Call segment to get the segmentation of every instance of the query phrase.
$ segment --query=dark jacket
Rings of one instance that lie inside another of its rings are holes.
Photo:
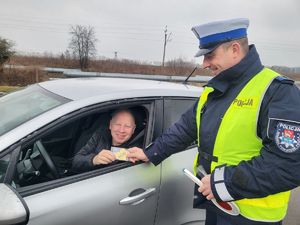
[[[257,130],[257,135],[262,139],[263,147],[261,150],[260,155],[247,161],[242,161],[236,166],[225,166],[225,173],[224,182],[229,193],[236,200],[244,198],[254,198],[261,197],[295,188],[300,184],[300,136],[300,132],[295,131],[296,139],[298,142],[292,152],[286,152],[276,144],[276,132],[278,135],[278,130],[277,126],[279,122],[286,123],[295,127],[300,127],[300,92],[290,79],[276,78],[269,87],[264,97],[259,114]],[[207,102],[203,108],[201,119],[201,144],[199,151],[203,151],[212,156],[216,136],[223,116],[231,103],[248,81],[264,68],[261,63],[258,55],[254,46],[252,45],[249,52],[241,62],[234,66],[224,71],[209,81],[207,85],[212,87],[216,90],[209,96]],[[197,103],[182,115],[181,119],[171,127],[160,137],[155,142],[145,153],[152,163],[156,165],[172,154],[183,150],[187,147],[195,140],[197,135],[196,118]],[[211,161],[201,157],[200,162],[209,174]],[[212,180],[212,190],[217,200],[221,200],[219,196]],[[200,192],[194,192],[200,197]]]
[[[110,131],[108,128],[102,128],[97,130],[89,140],[84,147],[81,148],[75,155],[73,159],[72,165],[72,169],[75,173],[78,172],[82,172],[91,170],[95,168],[106,166],[107,165],[104,165],[94,166],[92,162],[94,156],[104,149],[109,150],[111,149],[112,143],[112,139]],[[128,148],[134,146],[141,147],[139,144],[135,143],[131,143],[132,138],[125,143],[118,147]],[[116,161],[109,165],[111,165],[119,162]]]

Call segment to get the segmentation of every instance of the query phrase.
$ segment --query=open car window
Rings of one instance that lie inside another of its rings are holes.
[[[75,170],[72,164],[74,157],[86,144],[99,129],[107,129],[111,118],[111,114],[116,108],[107,110],[103,110],[82,116],[64,123],[63,125],[59,124],[56,128],[52,128],[50,132],[48,131],[40,135],[38,139],[33,140],[22,147],[20,153],[17,163],[13,181],[14,186],[20,188],[52,181],[81,173],[80,171]],[[136,124],[136,128],[132,136],[128,141],[133,145],[143,147],[144,145],[149,114],[147,107],[143,106],[130,106],[129,108],[132,112],[135,118]],[[105,166],[106,168],[117,164],[126,163],[130,163],[125,161],[117,161],[112,164]],[[91,171],[103,168],[95,166]]]

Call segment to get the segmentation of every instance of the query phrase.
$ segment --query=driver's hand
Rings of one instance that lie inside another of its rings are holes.
[[[113,161],[117,159],[116,158],[114,154],[114,153],[109,150],[104,149],[98,153],[93,159],[93,165],[109,164],[113,162]]]

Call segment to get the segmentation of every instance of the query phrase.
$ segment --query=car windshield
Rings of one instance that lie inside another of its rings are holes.
[[[38,85],[33,85],[26,88],[6,95],[0,98],[0,136],[27,121],[51,109],[69,101],[70,100],[55,94],[44,89]]]

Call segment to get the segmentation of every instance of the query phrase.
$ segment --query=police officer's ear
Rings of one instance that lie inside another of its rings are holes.
[[[245,55],[245,53],[241,44],[237,41],[232,41],[230,46],[228,50],[229,50],[231,54],[233,59],[237,62],[239,62]]]
[[[234,57],[236,57],[240,56],[241,52],[241,47],[240,43],[239,43],[235,41],[234,40],[231,44],[231,50]]]

